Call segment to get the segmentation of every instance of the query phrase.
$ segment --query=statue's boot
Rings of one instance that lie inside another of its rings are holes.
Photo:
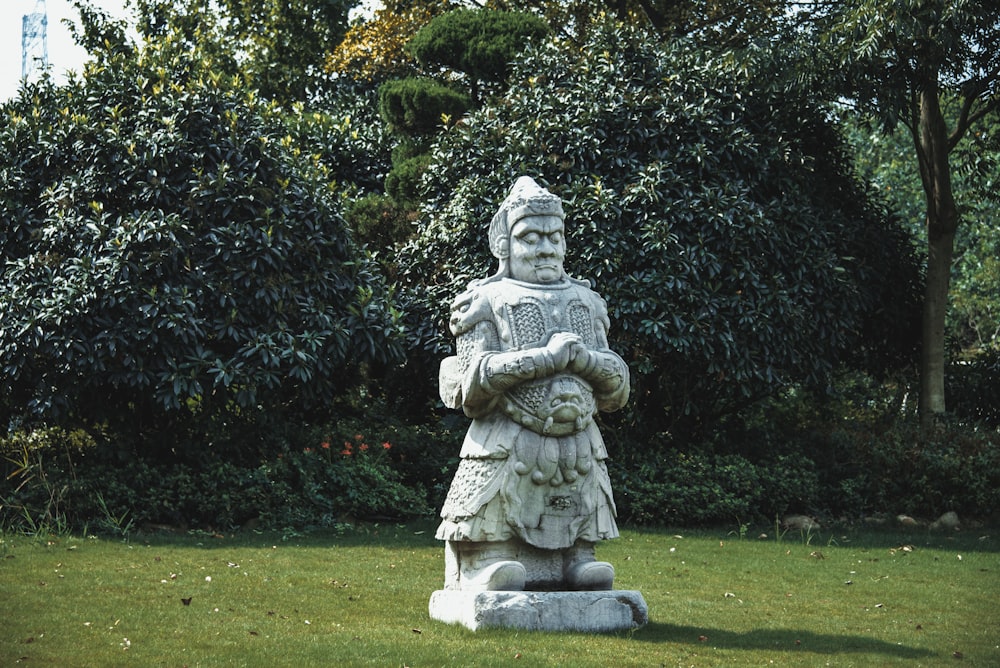
[[[610,563],[597,561],[594,555],[594,543],[586,541],[579,541],[567,551],[564,557],[564,580],[568,589],[579,590],[612,590],[613,586],[615,573],[613,567]]]
[[[461,546],[460,557],[460,589],[471,591],[519,591],[524,589],[527,576],[526,569],[522,563],[513,558],[516,553],[516,547],[509,541],[497,543],[473,543]]]

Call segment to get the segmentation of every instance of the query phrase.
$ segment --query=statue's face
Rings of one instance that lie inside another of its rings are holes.
[[[537,215],[523,218],[517,221],[511,230],[510,243],[510,274],[512,278],[531,283],[547,284],[560,281],[563,276],[563,264],[566,249],[563,220],[556,215]]]

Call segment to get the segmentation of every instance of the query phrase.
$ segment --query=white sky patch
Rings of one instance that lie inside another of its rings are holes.
[[[42,6],[35,0],[0,0],[0,101],[5,101],[16,95],[20,84],[22,72],[22,16],[33,13]],[[78,25],[80,17],[70,0],[47,0],[43,3],[47,13],[47,35],[49,64],[53,78],[58,82],[65,81],[66,70],[81,71],[87,53],[73,42],[69,30],[63,23],[63,19],[69,19]],[[124,8],[125,0],[92,0],[91,4],[116,18],[125,18],[129,16]]]

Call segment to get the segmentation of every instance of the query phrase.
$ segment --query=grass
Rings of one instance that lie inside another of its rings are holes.
[[[640,589],[650,608],[650,625],[630,633],[602,635],[532,633],[509,630],[469,631],[428,619],[428,598],[442,583],[442,549],[428,524],[367,526],[345,534],[290,539],[251,533],[232,536],[131,536],[129,541],[67,536],[47,538],[0,535],[0,609],[5,617],[0,639],[0,665],[57,666],[662,666],[782,665],[787,666],[1000,666],[1000,540],[987,531],[946,534],[857,530],[743,539],[735,532],[626,531],[620,539],[599,547],[599,556],[615,563],[620,589]]]

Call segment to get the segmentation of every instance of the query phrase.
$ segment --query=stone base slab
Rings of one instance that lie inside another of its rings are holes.
[[[432,594],[429,605],[429,612],[432,619],[452,624],[460,624],[473,631],[482,628],[511,628],[542,631],[609,632],[633,629],[648,623],[648,607],[640,592],[632,590],[536,592],[528,591],[491,591],[481,592],[450,590],[438,590]]]

